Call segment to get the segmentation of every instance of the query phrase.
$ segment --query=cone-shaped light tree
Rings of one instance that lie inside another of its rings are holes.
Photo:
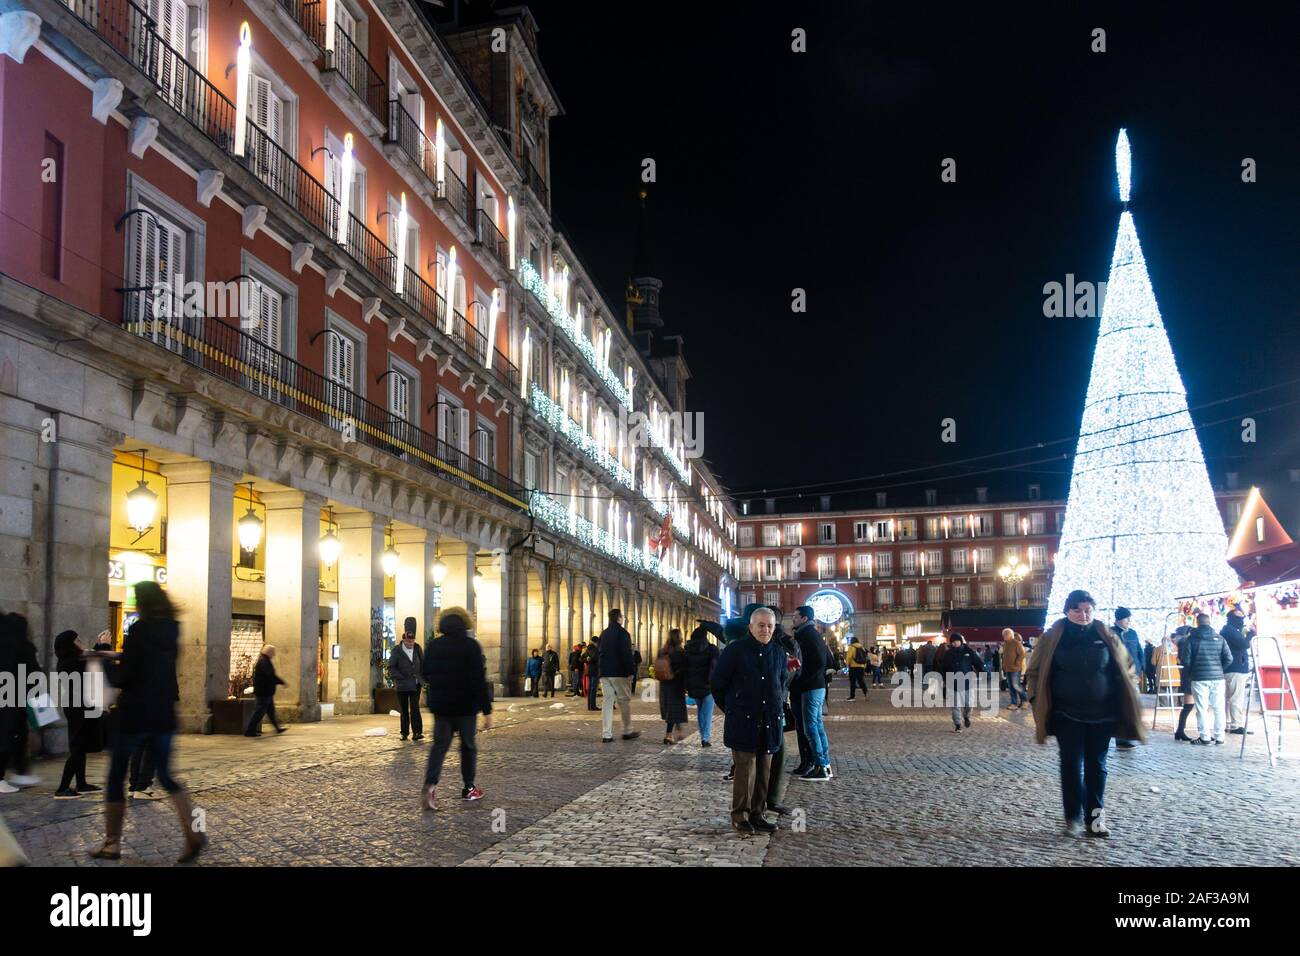
[[[1179,597],[1230,590],[1239,582],[1226,560],[1227,540],[1175,360],[1157,305],[1131,213],[1126,207],[1121,213],[1071,479],[1067,510],[1055,563],[1047,617],[1049,624],[1059,617],[1070,590],[1089,590],[1098,602],[1097,615],[1109,624],[1118,605],[1130,608],[1138,635],[1158,640]],[[1131,164],[1127,134],[1121,129],[1115,151],[1121,201],[1128,204]]]

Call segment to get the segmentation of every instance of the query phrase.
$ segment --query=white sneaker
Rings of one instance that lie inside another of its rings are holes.
[[[37,785],[41,783],[41,779],[35,776],[29,775],[14,774],[9,776],[9,782],[19,787],[27,787]]]
[[[0,779],[0,794],[10,794],[19,792],[19,788],[14,786],[2,779]]]
[[[1084,823],[1080,820],[1073,820],[1066,823],[1065,828],[1065,835],[1069,837],[1076,837],[1083,836],[1085,832]]]

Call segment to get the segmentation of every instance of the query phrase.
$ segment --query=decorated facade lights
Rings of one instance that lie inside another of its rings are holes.
[[[345,133],[343,152],[340,162],[339,205],[339,216],[336,240],[341,245],[347,245],[349,232],[351,187],[354,169],[353,144],[353,133]]]
[[[520,398],[526,400],[528,396],[529,380],[529,369],[531,357],[530,327],[526,326],[522,345]]]
[[[516,267],[516,213],[512,196],[507,195],[507,233],[508,249],[509,269],[513,271]]]
[[[251,32],[248,22],[244,20],[239,27],[239,44],[236,56],[236,105],[234,154],[239,157],[244,157],[246,150],[246,131],[248,117],[251,50]]]
[[[449,249],[445,271],[445,290],[444,294],[446,317],[444,331],[448,336],[452,335],[456,285],[456,248],[453,244]]]
[[[399,296],[403,295],[404,283],[404,274],[406,270],[406,262],[408,219],[407,205],[405,192],[403,190],[400,195],[400,207],[397,219],[396,229],[397,259],[394,286],[395,293]]]
[[[435,171],[437,192],[441,196],[446,196],[445,179],[445,165],[446,147],[444,127],[441,118],[436,118],[435,125]]]

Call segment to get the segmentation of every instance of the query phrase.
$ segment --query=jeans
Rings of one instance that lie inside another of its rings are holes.
[[[136,750],[145,750],[152,763],[159,782],[167,794],[174,794],[182,789],[181,785],[171,777],[169,764],[173,736],[171,732],[148,732],[132,734],[121,733],[115,738],[110,761],[110,766],[105,799],[111,803],[120,803],[125,801],[124,784],[127,776],[131,757]]]
[[[1107,756],[1111,739],[1109,725],[1082,723],[1060,715],[1051,717],[1051,732],[1057,737],[1060,760],[1060,773],[1064,813],[1067,822],[1080,821],[1089,826],[1100,821],[1100,812],[1104,805],[1104,792],[1107,775]]]
[[[697,700],[697,719],[702,742],[710,742],[711,726],[714,708],[714,700],[711,694],[707,694]]]
[[[971,709],[970,701],[975,691],[974,681],[976,677],[973,673],[969,675],[958,674],[952,688],[953,692],[950,700],[952,720],[955,726],[960,726],[963,720],[969,724]],[[970,685],[965,679],[970,677]]]
[[[803,714],[802,692],[792,692],[790,694],[791,711],[794,718],[797,741],[800,758],[799,766],[807,768],[812,766],[814,761],[814,753],[806,731],[806,726]]]
[[[866,671],[864,667],[850,667],[849,671],[850,683],[850,695],[849,699],[855,699],[855,689],[860,686],[865,696],[868,692],[868,688],[865,679]]]
[[[525,692],[525,696],[538,697],[541,681],[542,679],[540,675],[535,676],[529,675],[529,681],[531,682],[531,686],[529,690]]]
[[[421,737],[423,733],[423,727],[419,701],[419,689],[412,691],[398,691],[398,698],[400,717],[400,729],[402,738],[405,739],[408,735],[408,731],[413,730],[416,737]]]
[[[587,693],[588,709],[593,711],[598,709],[596,705],[597,693],[599,685],[599,679],[596,674],[589,672],[587,676]]]
[[[1195,702],[1195,710],[1198,734],[1203,741],[1210,741],[1211,721],[1214,740],[1222,740],[1224,736],[1225,710],[1224,691],[1225,681],[1220,679],[1207,681],[1192,680],[1191,687]]]
[[[1023,688],[1022,675],[1018,670],[1011,672],[1006,672],[1008,691],[1010,698],[1010,704],[1015,705],[1018,703],[1028,703],[1027,694]]]
[[[129,790],[134,793],[151,789],[155,775],[152,751],[142,747],[136,749],[131,756],[129,764]]]
[[[425,787],[436,786],[440,778],[444,761],[454,734],[460,736],[460,767],[462,779],[466,788],[474,786],[477,759],[476,734],[477,714],[463,715],[442,715],[434,714],[433,738],[425,778]]]
[[[875,666],[872,668],[873,676],[873,686],[883,686],[883,672],[881,666]]]
[[[619,706],[624,734],[632,732],[632,716],[630,702],[629,677],[605,677],[600,679],[604,698],[602,712],[602,729],[604,738],[611,738],[613,734],[613,711],[615,703]]]
[[[811,750],[811,755],[816,762],[816,766],[824,767],[830,765],[829,750],[829,743],[824,729],[822,717],[825,701],[826,691],[823,687],[803,691],[801,695],[803,722]]]
[[[257,697],[257,704],[246,730],[246,734],[252,734],[260,732],[261,723],[264,715],[269,717],[272,724],[278,731],[281,727],[275,709],[273,696]]]
[[[569,691],[572,696],[580,696],[581,692],[581,671],[577,669],[571,669],[569,672]]]

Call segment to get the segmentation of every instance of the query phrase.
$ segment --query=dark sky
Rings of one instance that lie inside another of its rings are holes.
[[[1097,320],[1043,317],[1044,282],[1106,278],[1119,212],[1113,161],[1116,131],[1126,125],[1134,150],[1134,213],[1159,304],[1193,405],[1300,376],[1295,347],[1300,291],[1300,117],[1295,113],[1297,13],[1284,8],[1144,4],[1142,9],[1039,10],[1028,5],[732,4],[537,2],[541,53],[566,112],[551,124],[554,209],[617,308],[632,256],[641,158],[654,157],[659,181],[650,187],[667,332],[683,333],[692,372],[687,404],[705,415],[705,456],[732,490],[852,477],[954,460],[1076,434],[1094,348]],[[1258,416],[1259,442],[1243,446],[1236,424],[1200,430],[1212,471],[1297,466],[1296,407]],[[1202,421],[1300,398],[1298,386],[1193,414]],[[791,288],[807,289],[808,313],[790,313]],[[940,443],[940,420],[956,418],[958,443]],[[808,53],[791,53],[792,28],[807,30]],[[944,157],[957,159],[957,183],[939,181]],[[1241,182],[1243,157],[1257,160],[1259,182]],[[1107,53],[1090,52],[1092,28],[1106,29]]]

